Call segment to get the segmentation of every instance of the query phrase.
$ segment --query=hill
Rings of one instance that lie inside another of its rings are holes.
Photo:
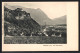
[[[68,16],[65,15],[63,16],[62,16],[58,18],[53,19],[53,23],[56,24],[67,24],[67,20],[66,17]]]
[[[32,34],[30,33],[38,31],[40,30],[40,26],[36,21],[31,18],[30,13],[28,13],[24,11],[20,8],[18,8],[14,10],[9,9],[6,7],[4,7],[4,23],[5,33],[7,33],[7,35],[9,31],[10,33],[9,34],[11,34],[12,36],[12,33],[18,35],[19,34],[20,36],[21,33],[25,34],[29,33],[27,34]]]

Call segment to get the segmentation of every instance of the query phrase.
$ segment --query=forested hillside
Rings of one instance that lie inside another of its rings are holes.
[[[28,35],[32,33],[33,32],[41,31],[40,30],[40,26],[36,21],[31,18],[30,13],[28,13],[20,8],[18,8],[14,10],[9,9],[6,7],[4,7],[4,23],[5,35],[7,34],[10,35],[16,35],[14,36],[18,35],[22,35],[21,34],[27,35],[28,33]]]

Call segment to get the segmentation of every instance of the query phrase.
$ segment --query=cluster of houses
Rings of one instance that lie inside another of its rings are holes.
[[[46,26],[43,30],[44,34],[47,36],[61,37],[64,33],[64,36],[66,36],[66,31],[67,33],[66,26]],[[50,35],[48,35],[47,32],[50,33],[52,34]]]

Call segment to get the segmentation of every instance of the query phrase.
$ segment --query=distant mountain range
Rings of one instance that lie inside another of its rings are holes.
[[[66,16],[67,17],[65,14],[64,16],[57,18],[53,19],[53,23],[56,24],[66,24],[67,22]]]
[[[30,13],[32,19],[34,20],[41,25],[46,25],[44,24],[48,25],[52,25],[61,24],[66,24],[66,19],[67,21],[66,17],[68,16],[64,15],[58,18],[53,19],[53,20],[48,17],[40,8],[35,9],[22,7],[20,6],[15,6],[5,5],[6,7],[13,10],[17,8],[21,8],[25,11],[29,13]]]

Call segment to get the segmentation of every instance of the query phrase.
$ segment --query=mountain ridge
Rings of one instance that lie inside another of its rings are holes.
[[[39,8],[35,9],[22,7],[23,6],[13,6],[15,7],[8,5],[7,6],[7,7],[13,9],[17,8],[21,8],[25,11],[29,13],[30,13],[32,19],[34,19],[37,23],[41,25],[45,25],[46,22],[46,25],[50,25],[61,24],[66,24],[66,15],[64,15],[58,18],[52,19],[51,19]]]

